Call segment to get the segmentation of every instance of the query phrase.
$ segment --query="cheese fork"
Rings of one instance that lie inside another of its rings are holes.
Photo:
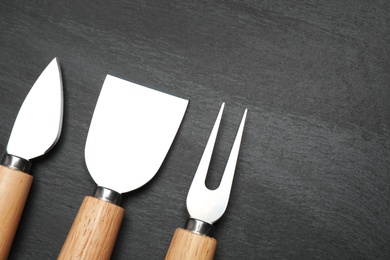
[[[187,196],[187,207],[190,217],[187,221],[185,229],[181,228],[176,229],[169,248],[165,258],[167,260],[174,260],[184,259],[188,260],[195,259],[213,259],[216,250],[217,240],[210,236],[214,223],[221,218],[225,211],[228,203],[236,165],[245,122],[247,113],[247,108],[245,111],[240,124],[221,182],[218,188],[214,190],[210,190],[205,186],[205,182],[215,143],[225,104],[223,102],[198,167]]]

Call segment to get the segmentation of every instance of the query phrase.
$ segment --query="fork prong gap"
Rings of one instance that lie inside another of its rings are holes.
[[[234,141],[225,169],[221,181],[219,188],[224,189],[227,194],[227,200],[228,200],[233,180],[235,174],[235,170],[238,158],[241,142],[245,123],[247,114],[247,109],[246,109],[241,120],[241,122]]]

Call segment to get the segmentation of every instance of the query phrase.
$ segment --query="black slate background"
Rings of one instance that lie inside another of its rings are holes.
[[[28,1],[0,1],[0,150],[4,151],[18,110],[33,83],[53,57],[58,57],[61,63],[64,87],[64,125],[60,141],[49,154],[33,161],[34,182],[9,259],[55,259],[58,254],[83,197],[91,194],[95,186],[85,167],[83,151],[90,121],[103,80],[108,73],[188,99],[190,103],[180,130],[164,163],[154,179],[141,189],[125,195],[122,204],[126,213],[112,259],[163,259],[175,228],[183,226],[187,217],[185,198],[221,102],[227,103],[208,183],[209,187],[217,187],[240,119],[245,108],[249,109],[248,117],[229,206],[224,216],[216,225],[215,236],[219,242],[215,259],[390,259],[390,1],[236,1]]]

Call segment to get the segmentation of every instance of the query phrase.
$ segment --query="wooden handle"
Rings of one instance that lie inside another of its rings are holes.
[[[33,177],[30,175],[20,171],[10,169],[10,168],[0,165],[0,242],[0,259],[7,259],[21,217],[28,195],[32,183]]]
[[[175,232],[173,237],[165,259],[166,260],[212,260],[214,257],[216,249],[217,241],[216,239],[203,235],[196,234],[190,231],[181,228],[177,228]]]
[[[116,205],[93,197],[87,196],[84,199],[67,237],[60,253],[58,259],[86,259],[90,260],[95,259],[110,259],[124,214],[124,209]]]

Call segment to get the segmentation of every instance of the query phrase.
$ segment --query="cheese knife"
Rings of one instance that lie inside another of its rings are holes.
[[[1,162],[0,169],[0,259],[6,259],[9,253],[29,192],[33,178],[29,173],[31,165],[31,159],[38,157],[46,153],[55,145],[59,138],[62,126],[63,104],[63,95],[62,82],[60,68],[58,59],[54,58],[41,74],[29,92],[20,109],[15,122],[7,145],[6,152]]]
[[[219,187],[213,190],[208,189],[205,185],[205,181],[214,148],[221,119],[225,104],[223,103],[220,109],[196,172],[187,196],[187,207],[190,217],[187,221],[185,229],[181,228],[177,228],[171,241],[165,260],[213,260],[216,250],[217,240],[210,235],[213,229],[213,224],[221,218],[227,208],[239,153],[240,146],[247,114],[247,108],[245,111],[235,138]]]
[[[101,90],[89,128],[85,149],[85,159],[88,170],[97,185],[93,196],[86,196],[83,201],[60,252],[58,259],[110,259],[124,213],[124,209],[120,205],[122,194],[137,189],[147,183],[158,171],[174,139],[185,113],[189,101],[112,76],[107,75]]]

